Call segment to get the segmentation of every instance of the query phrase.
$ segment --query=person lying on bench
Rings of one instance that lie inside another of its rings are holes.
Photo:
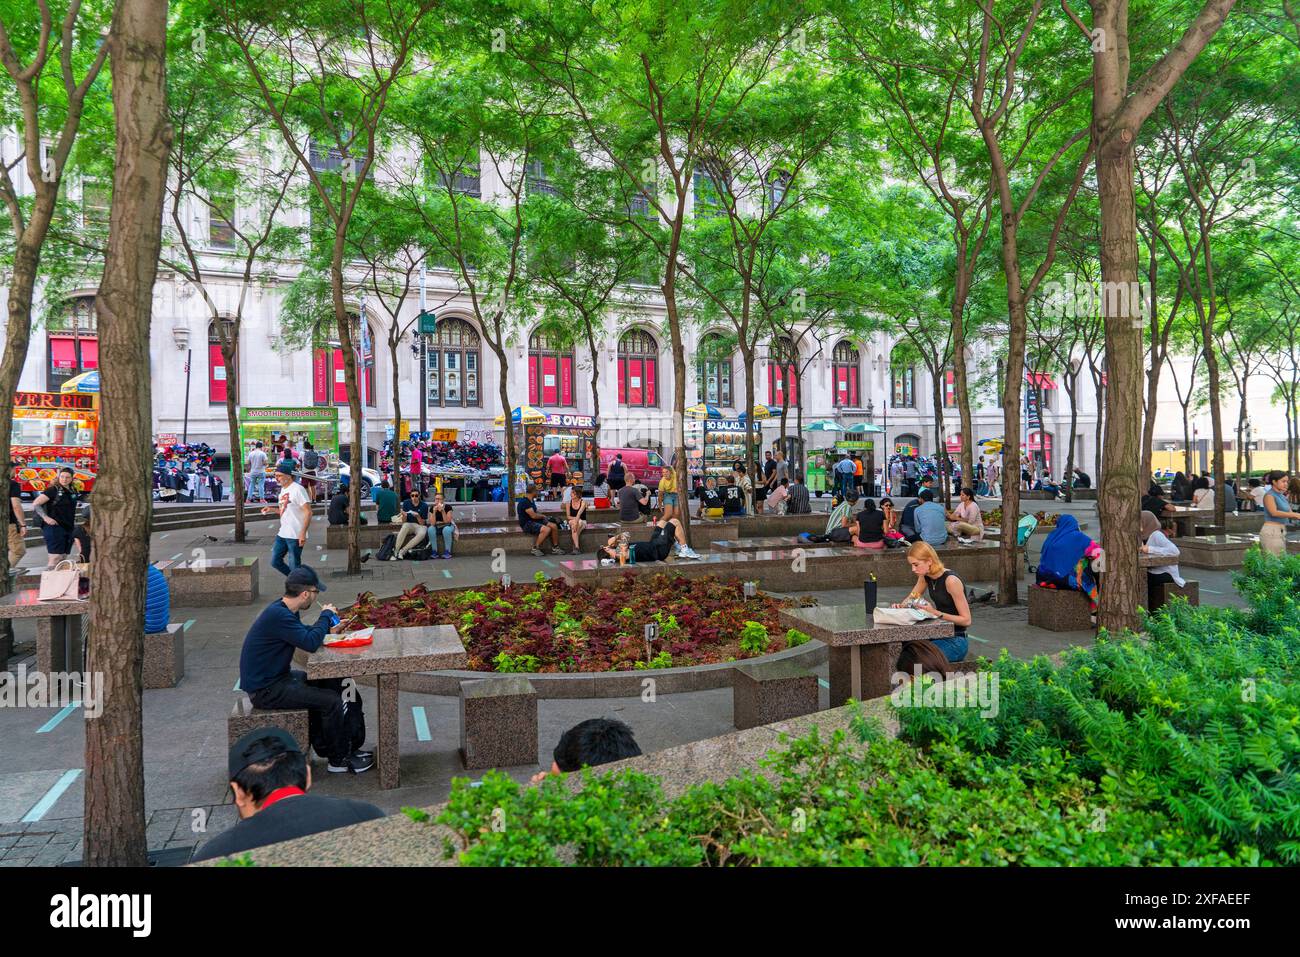
[[[522,529],[525,533],[536,536],[531,552],[535,557],[544,555],[542,547],[549,539],[551,543],[551,554],[564,554],[559,545],[559,525],[538,511],[533,499],[527,496],[527,486],[524,493],[517,498],[515,504],[517,518]],[[539,484],[535,490],[540,493],[542,489]]]
[[[643,542],[631,542],[629,533],[624,532],[611,535],[597,554],[604,564],[613,564],[616,560],[619,565],[638,564],[664,561],[675,548],[678,558],[700,559],[702,557],[688,545],[684,530],[679,520],[674,518],[657,522],[654,526],[650,540]]]
[[[554,750],[552,768],[548,771],[539,772],[531,778],[530,784],[539,784],[546,776],[574,772],[586,767],[593,767],[642,755],[629,726],[615,719],[598,718],[584,720],[565,732]]]
[[[250,731],[230,748],[228,756],[228,780],[239,818],[235,825],[205,843],[190,860],[199,861],[228,856],[276,843],[384,817],[384,812],[370,803],[349,799],[308,794],[312,783],[310,765],[292,735],[279,728],[267,727]]]
[[[263,710],[307,709],[312,746],[328,759],[328,770],[333,773],[364,773],[374,765],[373,753],[357,750],[365,740],[360,695],[353,686],[344,701],[342,678],[307,680],[304,672],[290,670],[296,648],[312,653],[320,649],[327,635],[343,630],[334,605],[324,604],[318,621],[310,627],[301,622],[301,613],[309,609],[325,586],[310,566],[299,566],[285,577],[285,595],[271,604],[256,619],[246,634],[240,656],[240,688],[248,695],[254,707]]]

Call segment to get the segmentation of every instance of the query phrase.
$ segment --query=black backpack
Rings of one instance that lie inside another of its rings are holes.
[[[303,456],[303,467],[308,470],[314,470],[318,468],[319,464],[319,454],[314,450],[307,450]]]
[[[376,559],[380,561],[388,561],[392,556],[396,549],[396,533],[391,533],[385,536],[376,555]]]

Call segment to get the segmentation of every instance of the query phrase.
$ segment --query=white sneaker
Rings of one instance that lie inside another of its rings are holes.
[[[679,556],[683,558],[699,560],[703,557],[690,547],[691,546],[683,545],[679,547]]]
[[[968,545],[973,544],[973,539],[964,536],[958,538],[959,544],[964,545]]]
[[[606,567],[614,565],[615,563],[614,559],[608,558],[603,558],[600,560],[600,564],[602,567]]]

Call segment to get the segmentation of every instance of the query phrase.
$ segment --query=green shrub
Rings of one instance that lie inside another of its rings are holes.
[[[761,655],[766,653],[771,642],[765,625],[759,622],[746,621],[741,630],[739,638],[740,649],[751,656]]]
[[[494,671],[501,673],[532,673],[538,670],[538,660],[535,656],[526,654],[514,655],[502,651],[493,659]]]
[[[638,660],[633,663],[636,670],[650,670],[670,668],[673,666],[672,655],[665,650],[660,652],[649,662]]]
[[[803,645],[811,640],[809,635],[795,628],[789,628],[786,634],[786,641],[788,649]]]

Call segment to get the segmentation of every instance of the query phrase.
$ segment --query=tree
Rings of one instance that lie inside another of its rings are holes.
[[[85,777],[84,862],[92,866],[144,866],[146,859],[142,723],[143,627],[152,489],[141,477],[148,474],[152,448],[149,354],[151,307],[161,243],[161,220],[171,139],[166,96],[167,0],[118,0],[107,41],[113,80],[112,94],[117,138],[108,252],[97,302],[100,318],[102,427],[100,468],[96,482],[94,530],[98,556],[92,570],[88,671],[104,676],[102,714],[85,722]]]
[[[1178,15],[1174,26],[1188,25],[1163,53],[1152,57],[1152,50],[1172,17],[1162,11],[1158,23],[1144,24],[1142,33],[1129,33],[1129,0],[1089,0],[1092,21],[1090,30],[1063,0],[1064,8],[1085,38],[1092,55],[1092,132],[1099,200],[1102,288],[1122,292],[1103,304],[1107,363],[1105,468],[1100,477],[1098,506],[1107,561],[1107,586],[1100,598],[1099,623],[1112,631],[1135,627],[1145,585],[1132,532],[1138,525],[1140,498],[1149,475],[1141,475],[1142,346],[1137,300],[1138,258],[1134,185],[1134,148],[1144,123],[1224,22],[1236,0],[1207,0],[1190,19]],[[1135,44],[1141,60],[1154,60],[1134,83],[1130,79]]]
[[[438,0],[315,0],[288,6],[265,0],[213,0],[213,16],[220,29],[238,48],[248,81],[240,95],[259,101],[309,182],[324,219],[332,231],[329,272],[334,319],[344,360],[345,385],[350,413],[352,474],[359,477],[367,461],[354,327],[358,320],[348,312],[344,297],[348,229],[358,201],[369,178],[386,134],[385,118],[391,93],[410,79],[414,59],[428,41],[420,29],[438,5]],[[361,481],[350,485],[347,574],[358,574],[361,566],[359,529]]]
[[[229,88],[229,78],[220,76],[234,60],[229,44],[209,48],[206,34],[183,29],[173,36],[173,68],[169,83],[169,116],[175,139],[170,156],[165,215],[169,228],[164,231],[163,263],[202,296],[210,322],[217,330],[225,375],[225,399],[235,511],[234,541],[245,542],[246,530],[243,490],[243,454],[238,427],[240,392],[238,350],[247,298],[267,257],[285,253],[294,246],[297,233],[278,219],[291,187],[294,162],[281,151],[263,150],[260,170],[236,167],[238,153],[263,132],[260,116],[222,94]],[[225,261],[214,261],[203,252],[212,237],[211,224],[219,224],[240,281],[233,303],[223,294],[232,267]],[[195,235],[195,213],[206,212],[199,230]]]
[[[31,332],[34,293],[42,265],[42,252],[56,214],[60,192],[86,105],[108,52],[108,44],[95,45],[109,18],[109,3],[92,0],[83,11],[83,0],[68,0],[59,19],[49,0],[36,0],[38,16],[33,19],[30,0],[0,4],[0,61],[12,86],[0,99],[0,119],[16,128],[21,153],[11,160],[0,156],[0,198],[9,217],[11,266],[8,285],[6,334],[0,368],[0,469],[7,478],[11,473],[10,451],[15,393],[27,355]],[[7,551],[0,549],[0,594],[9,592]],[[32,196],[28,200],[14,172],[21,162]],[[10,517],[7,508],[0,518],[0,541],[6,540]]]

